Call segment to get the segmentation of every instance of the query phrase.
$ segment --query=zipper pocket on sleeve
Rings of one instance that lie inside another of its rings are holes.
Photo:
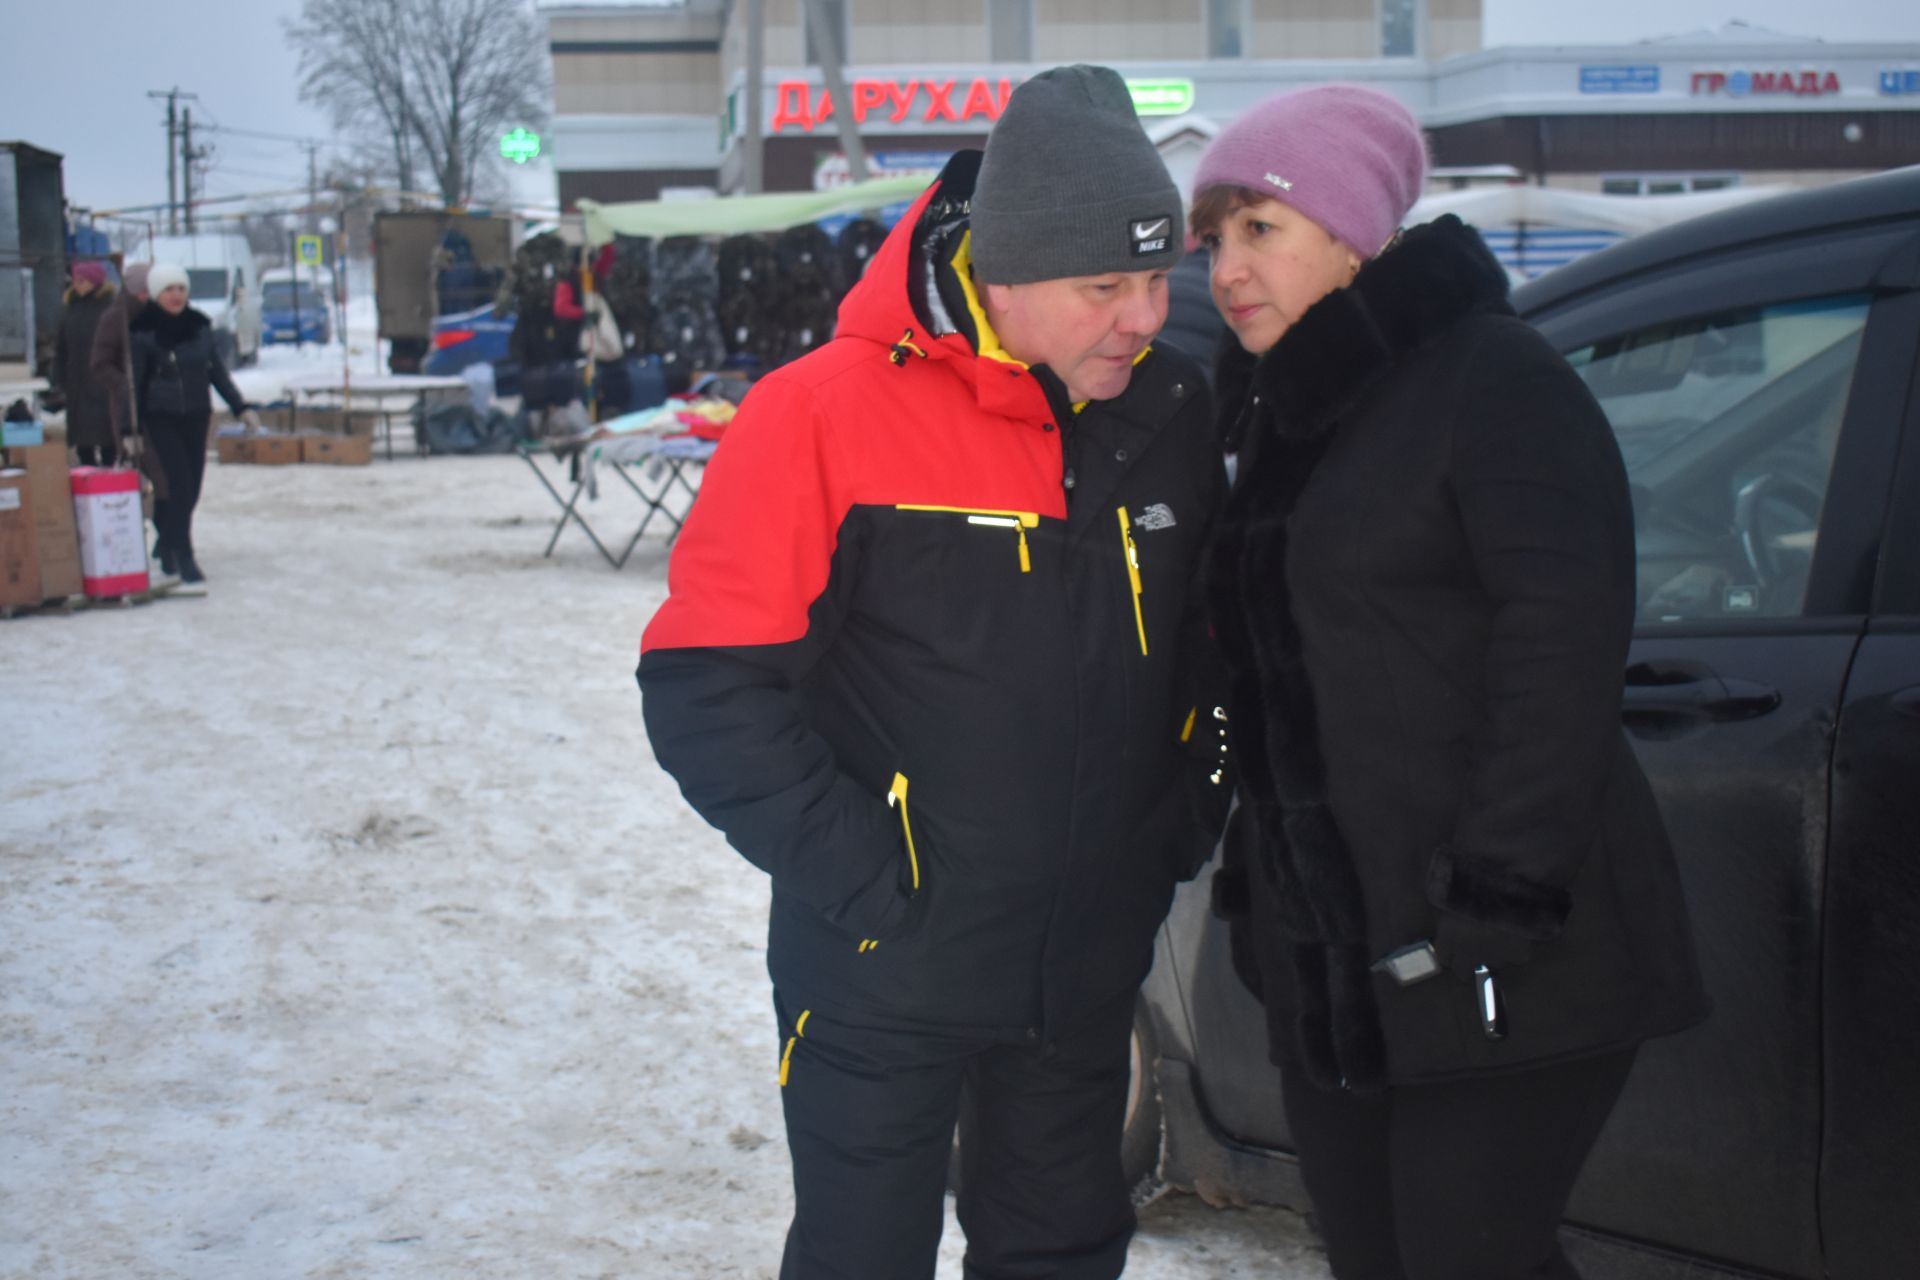
[[[896,510],[916,512],[966,515],[969,524],[987,527],[1010,528],[1016,531],[1020,572],[1031,573],[1031,560],[1026,531],[1038,527],[1039,513],[1031,512],[914,504],[896,504]]]
[[[1144,624],[1143,601],[1143,586],[1138,557],[1137,547],[1131,533],[1131,520],[1127,510],[1123,505],[1117,511],[1121,534],[1122,549],[1128,575],[1141,653],[1144,657],[1148,655],[1148,641]]]

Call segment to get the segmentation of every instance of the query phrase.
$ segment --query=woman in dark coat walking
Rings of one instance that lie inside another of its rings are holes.
[[[163,574],[177,574],[189,585],[205,581],[193,549],[191,525],[205,469],[213,390],[217,390],[234,414],[258,425],[217,354],[210,318],[188,305],[188,278],[184,269],[170,264],[155,264],[146,279],[152,300],[128,324],[135,400],[140,428],[164,471],[166,496],[156,498],[155,523],[159,532],[158,554]]]
[[[1216,383],[1240,465],[1209,567],[1208,586],[1232,680],[1231,739],[1243,769],[1243,805],[1214,894],[1231,925],[1237,969],[1263,1000],[1292,1133],[1335,1275],[1343,1280],[1576,1277],[1555,1233],[1576,1176],[1622,1089],[1639,1043],[1696,1024],[1707,1012],[1677,872],[1654,798],[1619,725],[1621,686],[1635,603],[1634,538],[1625,472],[1608,423],[1575,372],[1506,302],[1506,275],[1473,231],[1452,218],[1394,234],[1424,183],[1425,142],[1407,110],[1374,90],[1332,85],[1269,98],[1218,135],[1197,171],[1192,228],[1211,252],[1213,295],[1242,349],[1223,358]]]
[[[80,261],[73,266],[71,286],[65,294],[54,354],[53,381],[61,390],[66,406],[67,444],[76,451],[82,465],[111,466],[117,461],[118,447],[109,390],[91,366],[93,343],[103,317],[114,309],[115,292],[100,261]]]

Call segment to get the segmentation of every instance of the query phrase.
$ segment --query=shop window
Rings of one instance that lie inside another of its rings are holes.
[[[1024,63],[1033,61],[1034,0],[988,0],[989,56],[994,63]]]
[[[1247,0],[1208,0],[1208,51],[1211,58],[1240,58],[1245,56],[1245,35],[1248,24]]]
[[[1416,0],[1380,0],[1379,10],[1381,42],[1380,51],[1383,57],[1415,57],[1417,52],[1417,23]]]
[[[1659,195],[1722,190],[1738,186],[1741,181],[1738,174],[1684,174],[1663,173],[1640,175],[1606,175],[1601,178],[1601,193],[1613,195]]]
[[[827,27],[836,43],[840,62],[844,65],[849,57],[848,0],[800,0],[802,7],[802,19],[805,31],[805,52],[808,65],[817,66],[822,65],[821,52],[816,40],[814,18],[807,10],[816,6],[824,12]]]

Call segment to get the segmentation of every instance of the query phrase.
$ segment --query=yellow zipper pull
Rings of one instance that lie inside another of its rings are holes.
[[[1024,524],[1017,525],[1019,559],[1022,573],[1029,573],[1031,569],[1031,563],[1027,538]]]
[[[789,1077],[791,1056],[795,1045],[799,1039],[803,1037],[805,1024],[810,1014],[810,1009],[802,1012],[796,1023],[794,1035],[789,1038],[784,1049],[779,1070],[778,1082],[780,1087],[786,1087]]]
[[[1122,534],[1123,550],[1128,570],[1142,656],[1148,656],[1148,645],[1142,606],[1143,588],[1136,546],[1131,534],[1131,522],[1126,507],[1116,509]]]
[[[920,875],[907,807],[908,779],[897,771],[893,778],[888,795],[888,804],[899,808],[905,841],[910,863],[913,890],[917,892],[920,887]],[[1021,545],[1024,553],[1024,536]]]

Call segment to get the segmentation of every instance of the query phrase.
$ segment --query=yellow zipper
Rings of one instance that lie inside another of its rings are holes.
[[[910,864],[912,887],[916,893],[920,888],[921,882],[920,871],[909,819],[907,803],[908,779],[897,771],[893,777],[888,796],[889,806],[898,806]]]
[[[804,1027],[810,1015],[810,1010],[805,1010],[800,1015],[795,1025],[794,1033],[787,1042],[782,1057],[779,1070],[778,1082],[780,1087],[786,1087],[789,1077],[791,1056],[795,1045],[804,1034]]]
[[[1143,588],[1136,545],[1131,535],[1131,521],[1126,508],[1122,506],[1117,511],[1122,537],[1123,551],[1128,571],[1142,656],[1148,655],[1148,644],[1142,606]]]
[[[969,524],[1015,529],[1017,533],[1019,561],[1022,574],[1032,571],[1026,530],[1038,527],[1039,514],[1035,512],[967,508],[947,506],[912,504],[896,504],[896,510],[967,515]]]

